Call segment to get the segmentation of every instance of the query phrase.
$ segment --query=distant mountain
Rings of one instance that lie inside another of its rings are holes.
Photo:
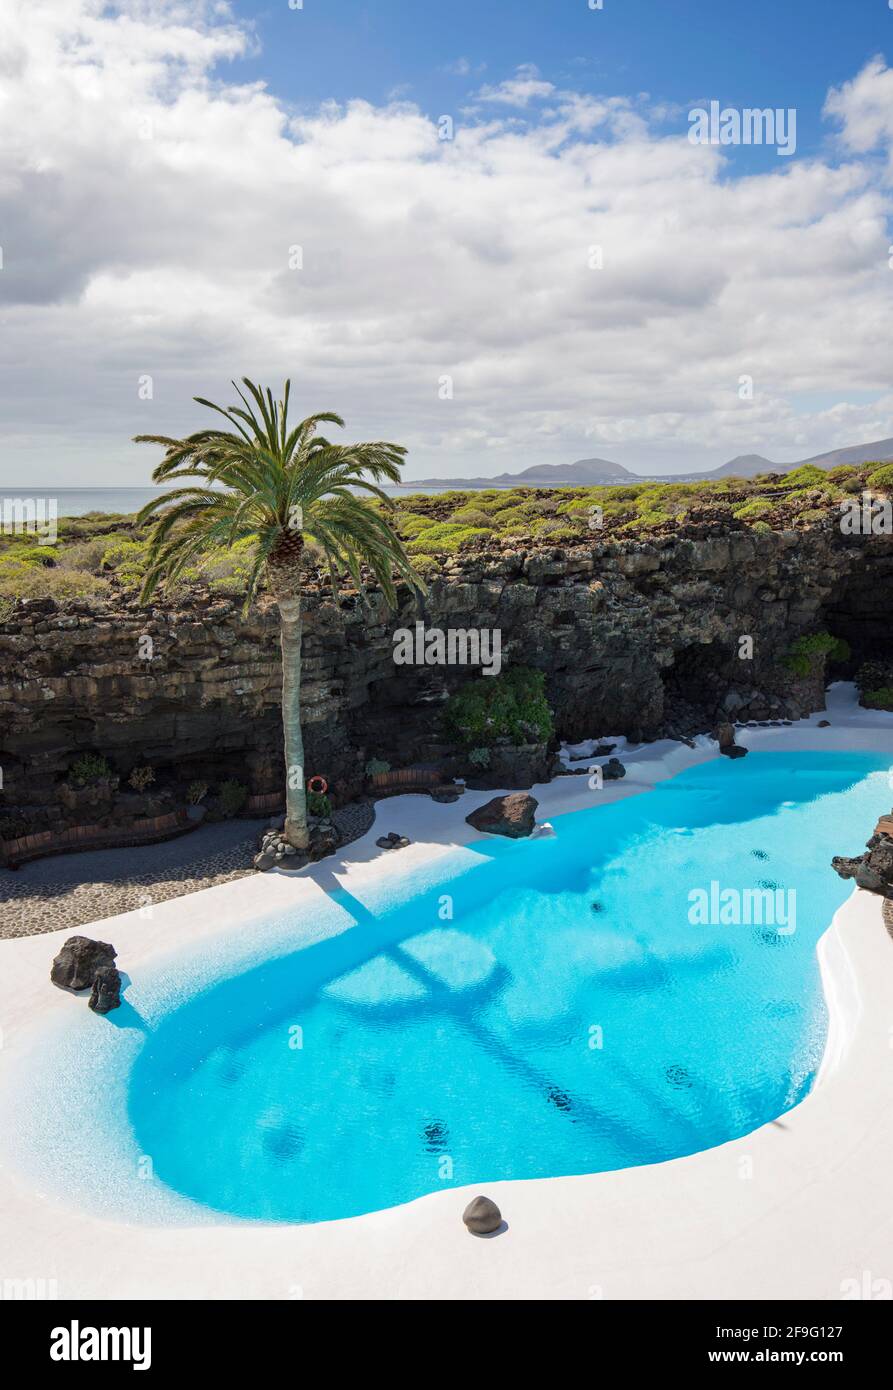
[[[592,485],[640,481],[639,476],[613,462],[597,458],[582,459],[572,464],[536,465],[517,473],[504,473],[488,478],[437,478],[406,481],[405,487],[492,488],[520,486],[547,487],[559,485]]]
[[[698,475],[707,478],[719,478],[732,476],[750,478],[762,473],[777,471],[783,471],[786,466],[776,465],[766,458],[756,454],[749,454],[738,456],[714,470]]]
[[[548,485],[555,482],[571,482],[579,484],[596,483],[620,483],[631,480],[637,480],[637,475],[613,462],[598,458],[588,458],[566,465],[540,465],[529,468],[514,476],[525,484],[536,485],[543,481]],[[510,478],[513,476],[505,473],[502,478]]]
[[[536,465],[517,473],[503,473],[494,477],[456,478],[436,478],[407,481],[400,486],[408,489],[431,488],[478,489],[526,486],[538,487],[603,485],[648,482],[672,482],[717,479],[731,477],[752,478],[759,474],[771,472],[785,474],[807,464],[827,469],[843,465],[857,465],[868,462],[893,462],[893,437],[871,443],[835,450],[797,462],[778,464],[759,454],[739,455],[713,470],[669,475],[639,474],[611,461],[599,458],[582,459],[570,464]]]
[[[893,461],[893,437],[871,443],[845,448],[818,455],[803,461],[803,463],[825,468],[830,468],[846,465],[858,465],[874,461],[883,462]],[[786,465],[782,471],[787,471],[791,468],[799,465]]]

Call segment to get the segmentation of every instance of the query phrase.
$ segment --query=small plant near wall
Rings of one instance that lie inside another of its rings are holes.
[[[186,798],[189,804],[194,806],[199,804],[208,792],[208,784],[200,780],[195,780],[189,784],[186,794]]]
[[[491,761],[491,752],[489,748],[485,747],[478,747],[472,749],[468,755],[470,764],[476,768],[489,768]]]
[[[106,759],[100,755],[86,753],[79,756],[71,765],[68,772],[68,779],[71,784],[77,786],[86,786],[112,779],[112,771]]]
[[[863,707],[893,712],[893,686],[888,686],[863,692],[861,702]]]
[[[328,819],[331,813],[331,803],[328,796],[319,792],[308,792],[308,808],[309,814],[321,819]]]
[[[391,771],[391,764],[383,759],[371,758],[365,765],[365,776],[372,777],[384,774]]]
[[[798,638],[792,645],[785,658],[785,665],[796,675],[805,677],[819,670],[826,659],[834,663],[846,662],[851,654],[849,645],[842,639],[836,638],[826,632]]]
[[[449,736],[460,745],[480,750],[500,742],[518,745],[548,742],[554,731],[553,717],[545,693],[545,677],[541,672],[518,666],[508,670],[495,677],[484,677],[466,684],[449,701],[444,710],[444,724]]]
[[[225,818],[234,816],[242,809],[247,799],[249,789],[235,779],[230,779],[220,784],[219,789],[219,795],[222,811]]]
[[[128,782],[131,788],[140,793],[144,792],[155,780],[154,771],[149,765],[134,767],[129,777]]]

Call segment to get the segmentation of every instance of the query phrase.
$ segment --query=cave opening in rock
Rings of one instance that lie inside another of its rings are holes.
[[[721,706],[730,684],[729,671],[732,655],[731,648],[722,642],[690,644],[676,652],[674,663],[664,674],[664,729],[690,734],[711,731],[720,716]]]
[[[846,641],[851,650],[851,659],[832,674],[852,678],[865,663],[875,663],[893,671],[893,546],[888,542],[871,544],[823,610],[824,623],[831,634]]]

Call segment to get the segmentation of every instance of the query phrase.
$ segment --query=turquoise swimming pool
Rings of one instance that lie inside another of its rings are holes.
[[[135,1140],[164,1184],[212,1209],[245,1218],[303,1222],[350,1216],[400,1203],[445,1186],[593,1172],[678,1157],[743,1135],[797,1103],[810,1089],[824,1049],[826,1020],[815,943],[851,889],[829,867],[832,854],[859,850],[874,817],[890,809],[889,759],[876,754],[756,753],[737,763],[721,759],[692,768],[647,793],[558,817],[555,838],[479,842],[483,862],[389,913],[375,917],[342,890],[336,896],[357,924],[342,934],[218,984],[168,1016],[147,1037],[130,1075],[129,1114]]]

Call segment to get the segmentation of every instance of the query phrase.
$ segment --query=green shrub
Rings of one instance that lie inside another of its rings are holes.
[[[13,545],[4,552],[3,559],[27,566],[50,567],[55,565],[57,557],[56,547],[51,545],[36,545]]]
[[[145,576],[148,564],[148,544],[144,541],[125,539],[112,539],[103,552],[101,566],[103,571],[112,571],[123,584],[141,584]]]
[[[70,766],[68,772],[69,782],[81,784],[93,784],[108,779],[112,776],[111,768],[104,756],[86,753],[79,756]]]
[[[366,762],[364,771],[367,777],[372,777],[385,774],[391,770],[391,764],[384,760],[373,758]]]
[[[449,737],[454,741],[469,748],[489,747],[502,738],[516,745],[535,742],[546,742],[552,735],[554,728],[551,710],[545,695],[545,679],[543,673],[523,667],[514,667],[495,677],[485,677],[466,683],[448,702],[444,711],[444,724]]]
[[[436,524],[433,518],[415,515],[400,516],[398,529],[402,537],[409,539],[416,538]]]
[[[86,572],[15,563],[3,557],[0,561],[0,597],[25,599],[50,597],[60,600],[71,598],[106,594],[110,588],[107,581]]]
[[[308,813],[321,819],[330,817],[331,811],[331,803],[329,797],[323,793],[315,792],[309,792],[307,799]]]
[[[221,783],[218,789],[221,806],[224,816],[231,817],[237,814],[243,808],[248,796],[248,791],[246,787],[235,779],[230,779]]]
[[[757,497],[733,508],[733,516],[745,520],[757,520],[773,510],[777,504],[768,498]]]
[[[878,468],[869,474],[867,481],[869,486],[873,489],[884,490],[893,490],[893,463],[889,463]]]
[[[484,537],[490,534],[487,529],[459,526],[448,523],[438,523],[427,528],[422,537],[406,546],[410,555],[421,554],[453,554],[480,537]]]
[[[493,513],[493,522],[501,533],[506,533],[520,531],[526,531],[529,525],[530,513],[525,507],[519,505],[503,506],[500,510]]]
[[[197,565],[198,577],[205,582],[212,591],[236,595],[245,593],[256,553],[256,542],[249,537],[206,553]]]
[[[145,791],[155,780],[155,775],[153,769],[147,765],[135,767],[131,772],[128,781],[131,788],[140,793]]]
[[[482,746],[471,749],[469,753],[469,763],[476,768],[489,768],[491,761],[491,750],[487,747]]]
[[[794,488],[817,486],[824,487],[829,479],[826,471],[814,465],[804,465],[783,476],[783,487],[796,487]]]
[[[472,506],[463,506],[451,515],[449,522],[479,528],[492,529],[494,523],[490,516],[479,508]]]
[[[584,530],[567,524],[562,524],[560,520],[550,519],[536,526],[534,533],[538,538],[545,539],[557,545],[564,544],[579,544],[585,535]]]
[[[82,571],[93,574],[100,574],[103,557],[109,543],[106,538],[96,537],[64,545],[59,547],[56,563],[58,567],[68,571]]]
[[[413,551],[413,567],[424,577],[430,577],[440,573],[442,566],[441,561],[435,556],[424,552],[420,553]]]
[[[785,658],[785,665],[796,674],[804,677],[819,669],[826,659],[836,663],[848,660],[850,653],[849,645],[842,639],[836,638],[826,632],[799,637],[792,645]]]
[[[861,702],[864,707],[893,712],[893,685],[863,692]]]
[[[829,482],[839,486],[854,482],[859,486],[861,482],[861,470],[854,465],[839,465],[827,471],[826,476]]]

